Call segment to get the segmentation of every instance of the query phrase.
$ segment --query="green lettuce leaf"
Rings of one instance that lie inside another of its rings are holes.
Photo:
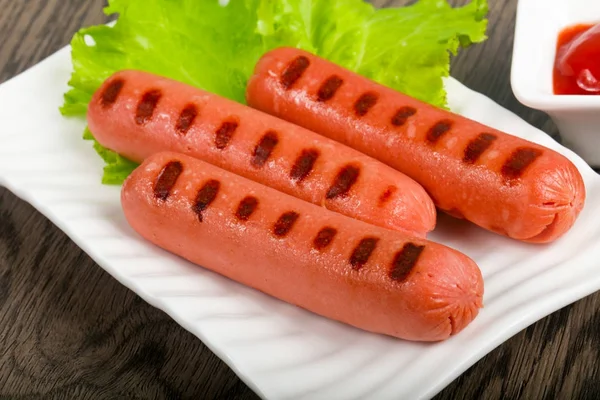
[[[98,154],[104,161],[106,165],[104,168],[104,173],[102,179],[102,184],[121,184],[127,177],[139,164],[129,160],[115,152],[104,147],[95,140],[90,130],[86,128],[83,135],[83,139],[93,141],[93,147]]]
[[[450,57],[461,48],[486,40],[487,0],[473,0],[463,7],[453,8],[444,0],[420,0],[411,6],[379,9],[362,0],[109,0],[106,15],[119,14],[115,26],[94,26],[80,30],[71,40],[73,71],[61,111],[66,116],[84,116],[92,94],[113,72],[124,69],[137,69],[169,77],[226,97],[244,103],[246,83],[258,59],[268,50],[282,46],[298,47],[314,53],[392,88],[439,107],[447,107],[442,78],[449,75]],[[95,141],[94,148],[106,162],[103,183],[118,184],[135,168],[136,164],[103,147]],[[86,138],[94,140],[89,130]]]

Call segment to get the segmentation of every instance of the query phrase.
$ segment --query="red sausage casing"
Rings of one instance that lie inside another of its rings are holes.
[[[585,187],[580,173],[568,159],[555,151],[416,100],[304,51],[291,48],[280,48],[267,53],[258,63],[247,89],[247,98],[249,105],[315,131],[367,154],[408,175],[424,186],[438,207],[454,216],[467,219],[484,228],[513,238],[530,242],[552,242],[571,228],[584,205]]]
[[[352,217],[387,228],[405,231],[423,237],[435,227],[435,206],[424,189],[412,179],[376,160],[348,147],[303,128],[243,105],[185,84],[141,71],[121,71],[110,77],[96,92],[89,105],[88,116],[89,128],[99,143],[136,162],[160,151],[175,151],[187,154],[302,199]]]
[[[481,272],[475,263],[465,255],[442,245],[355,220],[272,189],[188,156],[175,153],[160,153],[150,157],[128,177],[122,189],[122,205],[127,221],[142,236],[156,245],[236,281],[321,315],[366,330],[410,340],[425,341],[443,340],[460,331],[474,319],[482,305],[483,283]]]

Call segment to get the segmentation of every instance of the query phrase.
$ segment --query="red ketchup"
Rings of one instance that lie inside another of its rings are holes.
[[[562,95],[600,95],[600,23],[595,25],[577,25],[566,28],[559,34],[553,75],[554,79],[554,93]]]

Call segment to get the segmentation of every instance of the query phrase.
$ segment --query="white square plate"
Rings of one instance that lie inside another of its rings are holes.
[[[412,399],[431,397],[495,347],[537,320],[566,305],[600,289],[600,178],[579,158],[543,133],[483,96],[469,90],[453,79],[447,81],[451,107],[456,112],[555,149],[572,159],[583,174],[587,188],[587,204],[574,228],[563,238],[549,246],[524,244],[489,233],[467,223],[440,216],[439,224],[430,238],[463,251],[477,261],[485,278],[485,307],[476,320],[459,335],[441,343],[431,344],[411,343],[364,332],[326,319],[274,299],[191,264],[144,241],[127,225],[120,207],[118,187],[100,185],[102,162],[81,135],[86,122],[81,119],[65,119],[58,112],[70,73],[69,49],[64,49],[32,69],[0,86],[0,183],[31,204],[63,230],[104,269],[151,304],[165,311],[180,324],[198,337],[221,358],[261,397],[273,399],[349,399],[353,398]]]

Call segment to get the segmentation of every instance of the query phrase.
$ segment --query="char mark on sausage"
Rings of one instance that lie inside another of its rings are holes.
[[[159,173],[155,182],[153,191],[156,198],[160,200],[165,201],[168,197],[179,176],[180,176],[183,170],[183,164],[179,161],[169,161],[163,168]]]
[[[115,79],[108,84],[104,90],[101,95],[101,103],[102,107],[107,108],[115,103],[125,83],[124,79]]]
[[[282,85],[285,89],[290,89],[297,80],[304,74],[305,70],[309,67],[310,63],[309,59],[304,56],[299,56],[290,62],[283,72],[281,76],[280,81]]]
[[[135,117],[135,121],[138,125],[142,125],[148,122],[152,119],[154,112],[160,99],[162,95],[161,91],[157,89],[153,89],[144,93],[137,107]]]
[[[359,243],[354,249],[352,253],[349,261],[351,265],[354,270],[359,270],[367,263],[369,259],[376,247],[379,239],[374,237],[367,237],[362,239]]]
[[[220,186],[220,182],[216,180],[212,179],[204,184],[200,189],[197,194],[194,204],[192,208],[197,215],[200,222],[203,222],[203,213],[210,205],[215,199],[218,193]]]

